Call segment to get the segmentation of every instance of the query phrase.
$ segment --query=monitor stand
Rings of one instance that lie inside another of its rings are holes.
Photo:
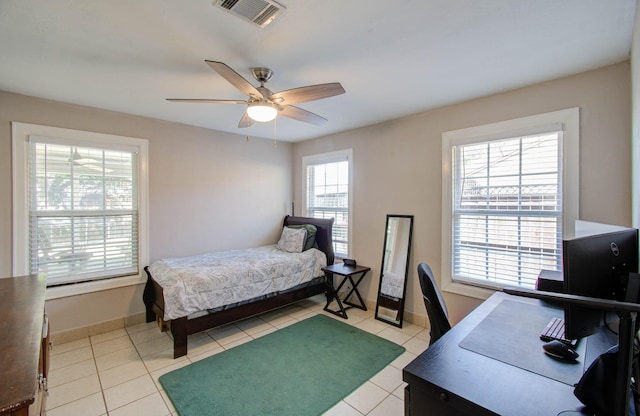
[[[618,347],[617,374],[615,388],[614,411],[614,415],[630,415],[629,408],[634,403],[629,403],[630,397],[630,385],[634,343],[635,339],[635,324],[637,312],[619,312],[620,319]]]

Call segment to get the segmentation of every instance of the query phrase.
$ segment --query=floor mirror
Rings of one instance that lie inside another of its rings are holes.
[[[380,280],[375,313],[375,318],[382,321],[398,327],[402,327],[404,307],[411,249],[413,215],[395,215],[389,214],[386,219],[385,234],[384,239]]]

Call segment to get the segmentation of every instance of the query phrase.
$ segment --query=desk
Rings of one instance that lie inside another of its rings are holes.
[[[326,275],[328,290],[327,302],[324,308],[324,310],[348,320],[346,310],[355,307],[366,311],[367,307],[357,289],[357,287],[365,276],[370,271],[369,267],[359,265],[353,266],[349,266],[342,264],[333,264],[326,267],[322,268]],[[342,301],[338,293],[347,281],[351,283],[351,289]],[[336,288],[334,285],[333,279],[334,275],[342,276],[342,280]],[[333,310],[328,307],[334,298],[338,304],[339,310]],[[348,300],[355,294],[359,301],[359,304],[354,304]],[[354,282],[354,275],[356,280]]]
[[[492,296],[403,369],[403,380],[408,383],[405,389],[405,415],[522,415],[555,415],[566,410],[580,410],[583,406],[573,394],[573,386],[560,382],[463,348],[458,345],[504,300],[522,304],[523,309],[530,305],[536,305],[542,308],[552,308],[538,300],[512,296],[499,292]],[[585,370],[595,358],[616,342],[614,337],[603,331],[580,342],[586,342],[586,352],[583,357]],[[532,338],[536,337],[543,328],[530,328]]]

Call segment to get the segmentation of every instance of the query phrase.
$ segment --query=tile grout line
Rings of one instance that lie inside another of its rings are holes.
[[[93,359],[93,363],[96,370],[96,373],[100,387],[100,392],[104,406],[105,412],[104,414],[106,415],[110,414],[107,406],[105,394],[105,390],[103,387],[102,381],[99,370],[98,369],[97,362],[97,358],[95,354],[94,348],[94,344],[91,339],[91,336],[89,336],[89,342],[92,354]]]
[[[60,404],[50,409],[46,408],[47,411],[59,408],[66,405],[86,398],[97,393],[90,393],[84,396],[79,397],[74,400]],[[90,340],[89,341],[89,347],[91,348],[91,352],[92,358],[82,361],[86,361],[93,360],[93,366],[96,370],[96,377],[98,374],[97,367],[93,353]],[[60,384],[51,388],[57,388],[91,376],[92,375],[88,375],[83,377]],[[79,347],[57,354],[51,354],[50,359],[51,361],[55,355],[60,355],[65,353],[69,353],[76,350],[82,349],[84,347]],[[69,367],[78,363],[68,364],[68,365],[51,370],[49,371],[59,371],[66,367]],[[47,389],[47,397],[49,394],[49,389]],[[51,350],[55,347],[52,345]],[[101,388],[101,394],[102,392],[102,385]],[[106,412],[106,405],[105,410]]]
[[[141,361],[146,371],[146,373],[151,379],[153,383],[156,390],[155,392],[141,398],[136,399],[139,400],[148,397],[156,393],[158,393],[161,399],[165,406],[169,416],[174,414],[171,410],[174,406],[172,404],[168,403],[162,393],[163,391],[154,380],[152,373],[141,355],[136,344],[128,330],[127,332],[125,326],[125,330]],[[168,337],[172,340],[173,341],[172,337]],[[157,369],[156,371],[161,370]]]

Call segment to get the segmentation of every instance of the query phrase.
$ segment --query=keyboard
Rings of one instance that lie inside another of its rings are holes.
[[[552,318],[552,319],[541,333],[540,335],[540,339],[546,342],[554,340],[558,340],[566,344],[575,349],[579,340],[570,340],[565,338],[565,324],[564,319],[560,318]]]

